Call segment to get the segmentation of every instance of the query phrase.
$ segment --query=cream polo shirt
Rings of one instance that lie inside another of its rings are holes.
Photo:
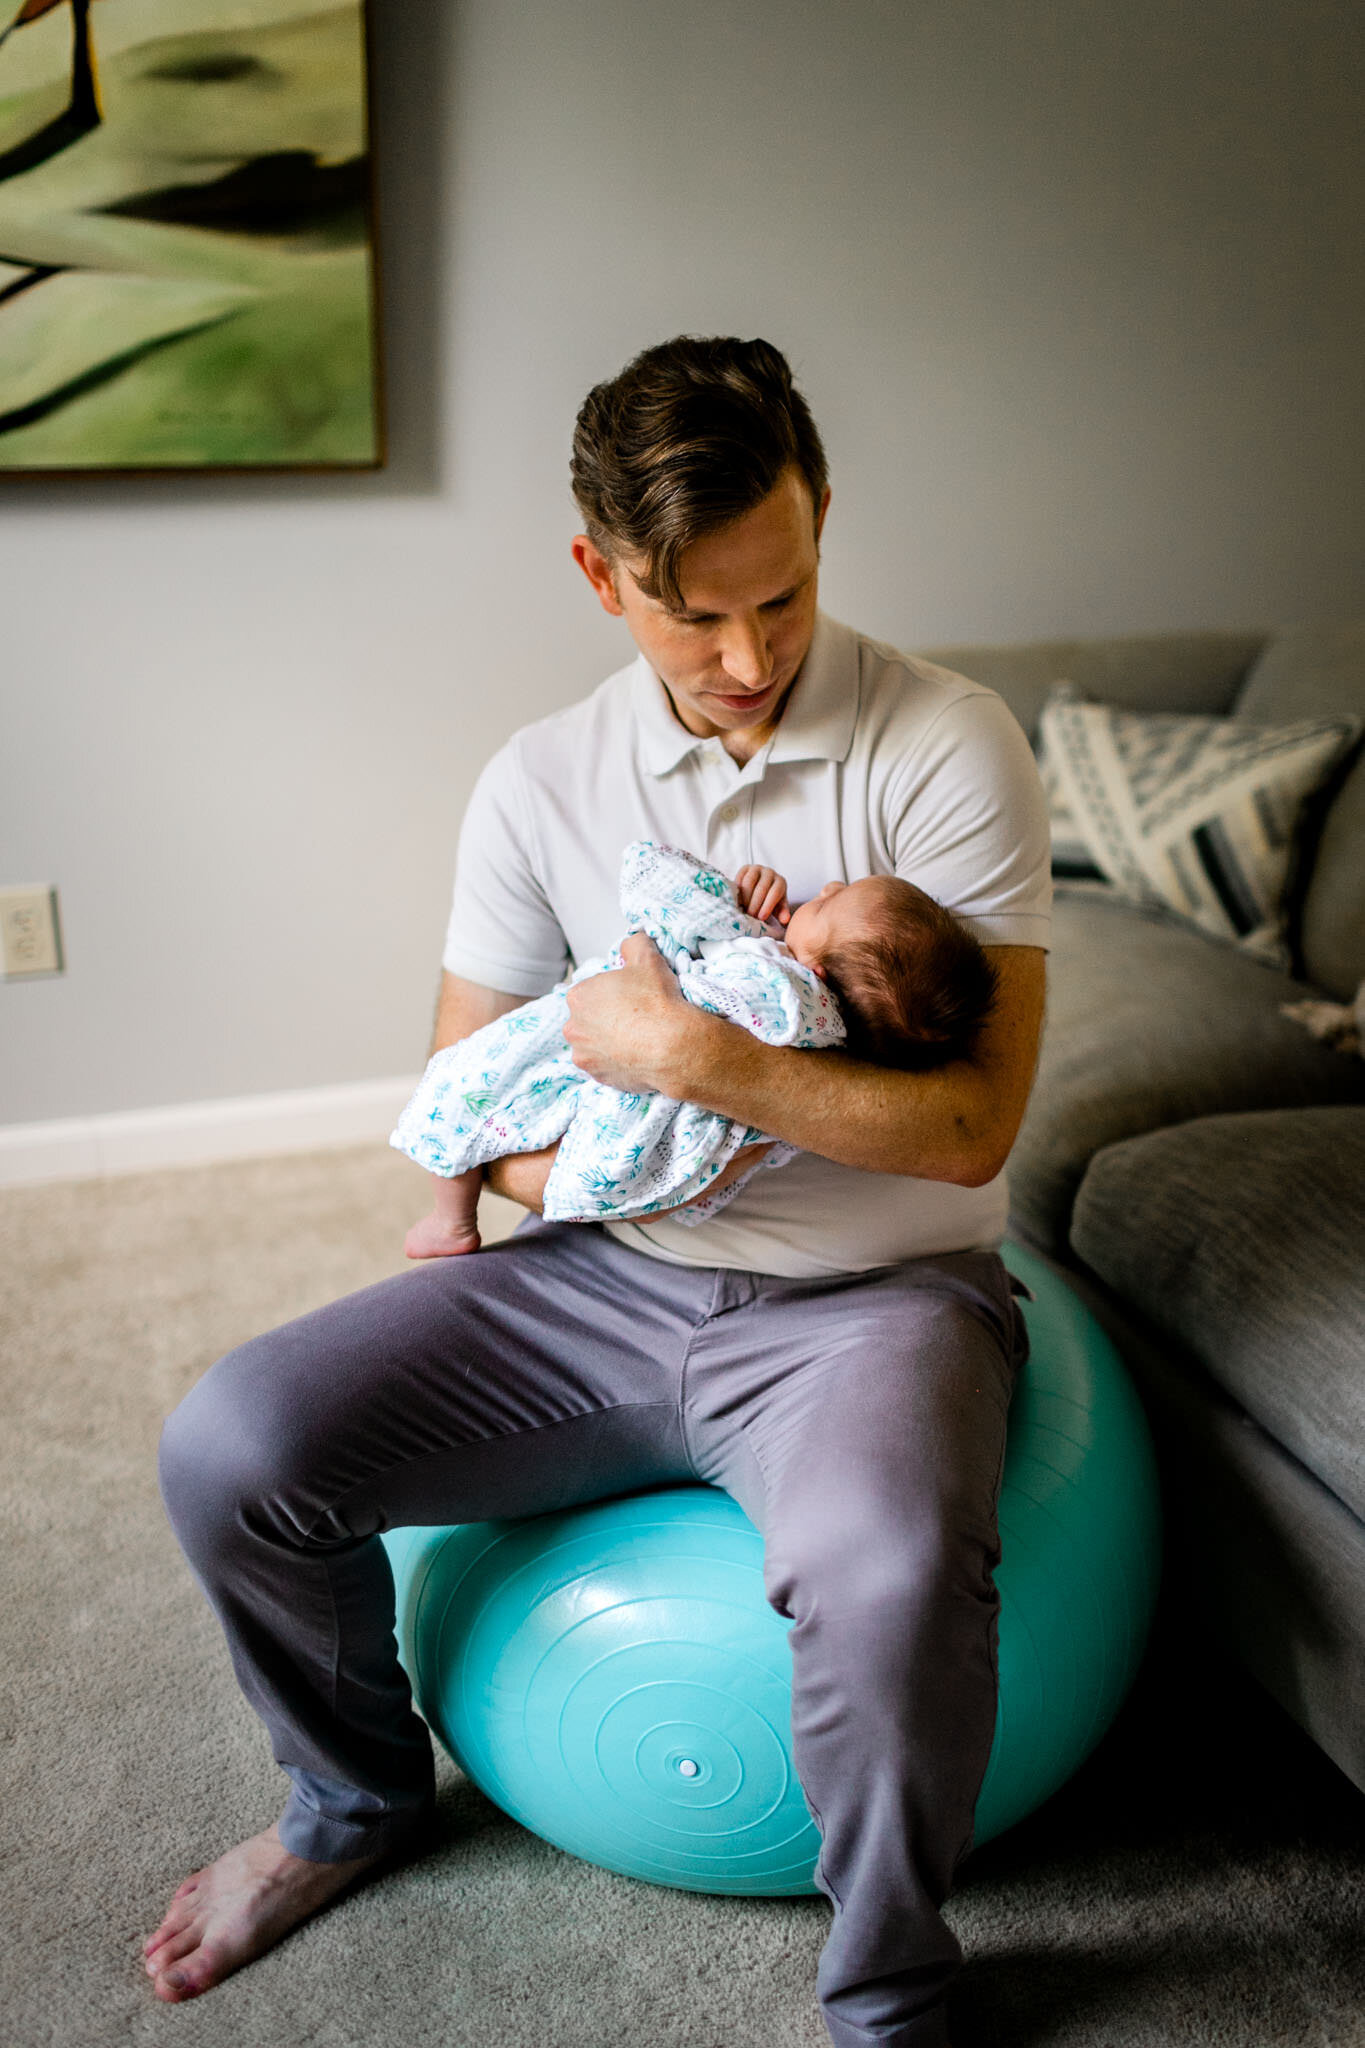
[[[463,823],[444,967],[465,980],[527,998],[545,993],[574,963],[606,953],[621,937],[618,861],[627,842],[649,836],[696,853],[731,876],[749,862],[771,865],[786,877],[793,902],[815,895],[825,882],[895,872],[953,909],[986,945],[1048,946],[1051,902],[1049,822],[1031,750],[1014,717],[994,691],[868,639],[822,615],[774,736],[747,765],[735,764],[718,739],[697,739],[677,721],[660,680],[641,656],[585,699],[516,733],[480,775]],[[669,1219],[606,1226],[621,1240],[664,1260],[803,1277],[869,1269],[906,1258],[999,1245],[1008,1208],[1004,1174],[979,1189],[863,1171],[803,1153],[781,1169],[760,1171],[714,1219],[690,1228]]]

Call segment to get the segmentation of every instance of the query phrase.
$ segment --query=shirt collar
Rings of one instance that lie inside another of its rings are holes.
[[[849,751],[857,718],[859,662],[857,638],[851,629],[819,613],[811,644],[793,687],[766,757],[769,763],[821,759],[842,761]],[[639,736],[641,762],[647,772],[657,777],[668,773],[705,742],[682,726],[657,675],[641,654],[633,666],[630,688]]]

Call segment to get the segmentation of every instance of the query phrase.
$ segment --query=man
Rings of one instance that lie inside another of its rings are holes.
[[[817,612],[818,542],[829,498],[821,440],[782,356],[766,342],[678,340],[647,352],[586,400],[575,432],[574,489],[585,523],[573,553],[606,611],[625,620],[640,658],[582,703],[518,733],[480,777],[462,834],[436,1041],[449,1043],[545,989],[619,936],[614,884],[622,844],[644,835],[682,845],[730,873],[755,860],[785,873],[798,902],[832,879],[900,871],[959,913],[988,948],[1001,989],[975,1057],[922,1075],[764,1044],[687,1003],[647,939],[628,940],[623,971],[578,985],[566,1034],[578,1066],[610,1085],[694,1100],[803,1148],[703,1224],[535,1225],[486,1253],[433,1261],[243,1347],[209,1373],[166,1425],[162,1472],[168,1511],[227,1633],[238,1676],[293,1783],[281,1821],[182,1886],[147,1953],[157,1995],[174,2001],[206,1990],[386,1857],[411,1851],[431,1813],[431,1750],[393,1656],[391,1584],[378,1530],[531,1513],[652,1485],[699,1479],[730,1490],[764,1533],[766,1593],[792,1625],[794,1760],[823,1839],[818,1878],[834,1909],[818,1986],[835,2043],[941,2044],[958,1947],[938,1912],[970,1833],[994,1724],[996,1499],[1021,1326],[996,1249],[1004,1222],[1003,1168],[1030,1090],[1042,1013],[1049,896],[1046,816],[1026,741],[996,696],[861,638]],[[507,1159],[489,1172],[494,1187],[536,1211],[552,1154]]]

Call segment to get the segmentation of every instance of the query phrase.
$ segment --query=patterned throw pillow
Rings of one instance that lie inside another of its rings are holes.
[[[1285,964],[1284,902],[1295,835],[1305,802],[1358,735],[1361,724],[1350,718],[1318,718],[1271,726],[1212,716],[1132,713],[1084,702],[1070,684],[1059,684],[1050,696],[1040,722],[1039,764],[1052,815],[1054,876],[1103,883],[1128,900],[1164,909],[1278,964]]]

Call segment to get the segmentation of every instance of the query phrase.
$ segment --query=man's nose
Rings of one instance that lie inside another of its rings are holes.
[[[722,664],[727,674],[744,689],[758,690],[771,679],[771,656],[763,619],[756,614],[742,615],[729,621],[722,649]]]

